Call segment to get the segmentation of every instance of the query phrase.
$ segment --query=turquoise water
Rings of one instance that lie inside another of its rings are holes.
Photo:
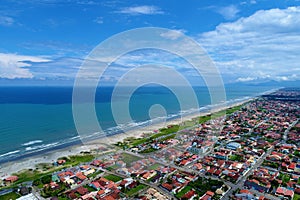
[[[80,142],[74,123],[72,113],[72,88],[24,87],[2,87],[0,90],[0,153],[0,162],[3,162],[40,152],[65,146]],[[169,118],[178,117],[181,111],[190,109],[188,96],[183,109],[181,109],[177,98],[170,90],[160,87],[147,87],[136,90],[130,99],[129,108],[132,120],[127,122],[125,117],[122,124],[116,124],[111,109],[111,88],[106,88],[97,92],[96,99],[96,109],[100,125],[109,134],[114,134],[120,130],[120,127],[134,128],[136,126],[149,124],[149,110],[153,104],[161,104],[165,109]],[[226,89],[227,101],[240,100],[247,97],[251,97],[274,88],[272,87],[234,86],[228,86]],[[210,98],[206,87],[199,87],[195,89],[200,107],[204,107],[210,104]],[[126,101],[125,96],[119,95],[115,103],[121,105]],[[88,118],[87,119],[86,127],[90,126]],[[122,119],[122,113],[119,114]],[[155,114],[159,115],[159,112]]]

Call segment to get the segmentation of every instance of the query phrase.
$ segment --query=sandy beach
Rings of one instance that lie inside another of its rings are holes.
[[[9,162],[0,165],[0,174],[1,180],[8,176],[19,171],[26,169],[35,169],[37,164],[42,163],[52,163],[56,161],[60,157],[64,156],[77,155],[84,151],[91,151],[97,149],[104,144],[105,145],[112,145],[118,142],[122,142],[125,138],[132,137],[138,138],[143,137],[145,133],[154,133],[154,131],[172,124],[181,124],[182,122],[191,120],[196,117],[203,116],[231,107],[237,106],[249,101],[253,99],[247,99],[247,100],[239,102],[226,106],[220,107],[213,109],[209,112],[194,113],[190,115],[184,116],[180,118],[173,119],[169,121],[154,124],[128,131],[122,134],[117,134],[112,136],[94,140],[91,142],[85,143],[81,145],[70,146],[63,149],[60,149],[48,152],[41,155],[25,158],[17,161]]]

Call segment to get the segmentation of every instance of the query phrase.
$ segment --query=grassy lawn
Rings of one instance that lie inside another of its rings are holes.
[[[172,125],[171,127],[159,129],[159,132],[155,134],[151,134],[149,137],[139,138],[134,139],[136,138],[125,139],[124,141],[128,143],[128,146],[132,147],[137,146],[144,143],[149,142],[155,139],[163,136],[168,135],[172,133],[176,133],[179,130],[180,126],[178,125]],[[117,146],[122,146],[125,144],[117,144]],[[171,136],[171,138],[174,137],[176,136]]]
[[[210,114],[212,115],[202,116],[197,119],[199,119],[199,123],[202,124],[208,121],[209,120],[217,118],[225,115],[229,115],[239,110],[243,107],[244,104],[237,106],[223,110]]]
[[[242,161],[243,157],[239,155],[231,155],[229,158],[229,160],[236,161]]]
[[[144,150],[139,153],[149,153],[157,151],[158,150],[151,147],[149,148]]]
[[[150,137],[150,139],[155,139],[160,137],[163,136],[173,133],[176,133],[179,129],[180,126],[178,125],[172,125],[168,128],[165,128],[159,129],[159,133],[155,134]]]
[[[157,163],[154,164],[148,167],[149,170],[155,170],[159,168],[160,166],[161,168],[161,165]]]
[[[113,165],[106,168],[106,169],[110,171],[112,171],[118,169],[120,167],[117,165]]]
[[[85,185],[84,188],[88,189],[89,193],[90,192],[96,191],[94,188],[88,185]]]
[[[180,130],[188,128],[193,126],[197,124],[198,124],[197,119],[193,119],[189,121],[184,121],[181,125],[179,129]]]
[[[223,182],[216,180],[208,179],[200,177],[199,179],[194,182],[191,182],[187,185],[190,186],[197,192],[199,196],[201,196],[207,192],[207,191],[211,191],[215,192],[217,188],[220,188],[223,184]]]
[[[229,115],[239,110],[240,110],[243,105],[239,105],[241,106],[237,106],[223,110],[217,112],[209,115],[198,117],[188,121],[184,122],[180,125],[173,125],[167,128],[165,128],[159,129],[159,133],[153,134],[148,137],[138,138],[134,138],[132,137],[124,139],[124,143],[120,142],[116,144],[115,145],[122,148],[134,147],[144,143],[150,142],[155,139],[172,133],[175,133],[183,129],[191,127],[199,123],[202,124],[208,121],[209,120],[217,118],[225,115]],[[171,137],[167,139],[174,138],[175,134],[170,136]],[[164,137],[163,140],[166,140]],[[144,153],[148,153],[150,152],[146,152]],[[151,152],[153,151],[152,149]]]
[[[131,147],[137,146],[146,142],[150,139],[147,138],[138,138],[129,143],[129,146],[133,146]]]
[[[165,137],[158,140],[158,141],[162,142],[160,141],[163,141],[175,138],[176,136],[176,134],[172,134],[170,135],[169,135]]]
[[[94,173],[87,176],[90,178],[94,178],[98,175],[104,172],[100,170],[98,171],[97,171]]]
[[[129,190],[125,190],[125,194],[129,196],[133,196],[134,195],[139,191],[145,189],[147,186],[143,184],[139,184],[138,186]]]
[[[111,174],[105,176],[103,177],[114,182],[117,182],[123,179],[124,178]]]
[[[122,160],[127,164],[125,165],[130,166],[131,163],[137,161],[141,159],[139,157],[124,153],[122,153]]]
[[[35,179],[39,179],[44,176],[52,174],[52,172],[56,171],[58,169],[54,170],[54,169],[48,172],[43,173],[36,170],[23,170],[17,173],[12,174],[15,175],[19,177],[18,181],[17,181],[12,185],[16,185],[23,182],[37,180]]]
[[[179,199],[193,188],[191,186],[187,186],[184,188],[179,192],[175,195],[178,199]]]
[[[12,192],[5,195],[1,196],[0,195],[0,199],[3,200],[14,200],[20,197],[20,195],[15,193],[16,192]]]
[[[300,195],[296,194],[294,194],[293,200],[300,200]]]
[[[87,154],[89,155],[75,155],[67,157],[60,158],[58,159],[62,159],[66,160],[66,161],[65,165],[76,166],[80,164],[81,163],[91,162],[95,157],[93,155]]]

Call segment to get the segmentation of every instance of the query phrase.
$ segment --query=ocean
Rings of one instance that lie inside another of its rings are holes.
[[[0,163],[16,160],[28,156],[37,155],[44,152],[80,143],[80,138],[76,130],[72,113],[72,87],[2,87],[0,89]],[[167,120],[191,113],[195,111],[193,107],[189,107],[188,99],[184,104],[184,108],[180,108],[180,103],[175,95],[169,89],[158,86],[145,86],[138,89],[133,93],[127,106],[131,116],[131,120],[124,118],[121,124],[117,123],[111,110],[111,99],[113,87],[103,87],[98,89],[95,98],[95,106],[99,123],[104,131],[108,134],[121,134],[122,128],[133,129],[139,126],[145,126],[163,118],[159,115],[166,114]],[[233,103],[257,96],[264,92],[269,91],[276,88],[270,86],[266,86],[226,85],[226,103]],[[209,108],[211,103],[209,92],[206,87],[195,87],[194,89],[199,106],[203,111]],[[154,104],[159,104],[164,107],[165,113],[159,109],[149,116],[149,110]],[[127,100],[126,96],[120,94],[116,96],[116,104],[123,105]],[[82,102],[83,105],[90,102]],[[185,89],[181,88],[183,94]],[[122,112],[119,114],[122,119]],[[87,127],[89,125],[87,120]]]

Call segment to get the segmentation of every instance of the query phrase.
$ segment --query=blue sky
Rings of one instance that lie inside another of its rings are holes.
[[[130,29],[144,27],[162,27],[178,31],[194,39],[205,49],[216,64],[225,82],[229,83],[244,82],[252,82],[274,80],[279,82],[300,80],[300,0],[250,0],[234,1],[226,0],[214,1],[210,0],[166,1],[107,1],[85,0],[1,0],[0,10],[0,84],[37,84],[43,85],[54,84],[59,85],[72,84],[78,70],[83,60],[96,45],[113,35]],[[143,59],[144,52],[136,52],[114,65],[121,70],[128,65],[133,65]],[[150,52],[150,61],[154,61],[166,55]],[[109,73],[108,82],[118,80],[113,73]],[[179,64],[173,59],[174,66]]]

